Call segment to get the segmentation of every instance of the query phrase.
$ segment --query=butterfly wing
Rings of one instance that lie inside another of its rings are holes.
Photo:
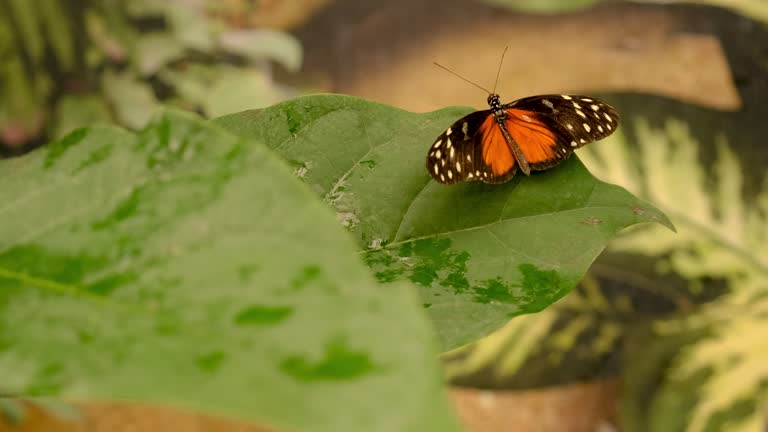
[[[504,105],[507,115],[505,124],[511,136],[520,148],[531,168],[537,170],[543,170],[556,165],[569,157],[574,150],[594,141],[607,137],[617,128],[619,121],[618,112],[609,105],[592,97],[576,95],[542,95],[520,99]]]
[[[502,183],[513,177],[517,169],[517,164],[495,118],[489,109],[472,113],[455,122],[439,136],[429,149],[426,164],[427,169],[432,177],[437,181],[444,184],[452,184],[464,181],[482,181],[486,183]]]

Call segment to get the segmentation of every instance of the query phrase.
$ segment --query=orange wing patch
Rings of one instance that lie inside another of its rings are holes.
[[[527,161],[532,164],[542,163],[559,159],[556,134],[537,118],[537,114],[531,111],[512,109],[507,109],[507,115],[506,125],[510,134],[522,151]]]
[[[515,166],[515,160],[509,147],[494,116],[490,114],[479,128],[479,134],[482,138],[481,139],[482,156],[485,163],[490,168],[493,175],[499,177],[508,173]]]

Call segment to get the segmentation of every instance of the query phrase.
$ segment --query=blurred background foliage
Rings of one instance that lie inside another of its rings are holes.
[[[607,0],[482,0],[490,4],[502,6],[519,11],[535,13],[562,13],[572,11],[585,9]],[[763,0],[630,0],[637,3],[660,4],[686,3],[710,5],[734,10],[756,19],[768,22],[768,10]]]
[[[265,27],[257,18],[263,2],[248,0],[171,0],[162,2],[150,0],[0,0],[0,141],[5,152],[19,152],[62,135],[78,126],[100,122],[112,122],[131,128],[141,127],[161,103],[198,112],[209,117],[270,105],[299,93],[298,89],[280,83],[274,77],[275,71],[296,72],[303,62],[301,44],[290,33]]]

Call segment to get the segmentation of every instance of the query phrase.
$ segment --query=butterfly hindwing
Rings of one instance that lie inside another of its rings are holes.
[[[444,184],[478,180],[487,183],[504,183],[514,176],[519,166],[526,175],[532,170],[544,170],[559,164],[570,156],[574,150],[594,141],[607,137],[618,127],[619,117],[615,109],[601,101],[587,96],[571,95],[543,95],[524,98],[502,105],[494,92],[488,99],[491,110],[478,111],[465,116],[454,123],[439,136],[429,149],[426,167],[432,177],[437,181]]]
[[[532,169],[541,170],[549,168],[568,158],[573,151],[589,143],[607,137],[618,127],[619,117],[615,109],[601,101],[587,96],[573,95],[552,95],[529,96],[504,105],[507,113],[506,125],[510,134],[522,151]]]
[[[503,136],[496,120],[489,109],[472,113],[456,121],[439,136],[429,149],[426,164],[427,169],[432,177],[437,181],[444,184],[451,184],[463,181],[471,181],[478,180],[487,183],[504,183],[516,173],[516,163],[507,143]]]

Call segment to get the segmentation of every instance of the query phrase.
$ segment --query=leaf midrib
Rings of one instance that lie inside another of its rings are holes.
[[[443,236],[476,230],[488,228],[495,225],[507,222],[515,222],[526,219],[531,218],[549,216],[565,213],[575,212],[584,210],[599,209],[619,209],[626,208],[626,206],[587,206],[585,207],[581,207],[529,215],[515,217],[496,220],[486,224],[460,229],[433,233],[426,235],[415,237],[387,244],[383,247],[389,247],[398,246],[406,243]]]

